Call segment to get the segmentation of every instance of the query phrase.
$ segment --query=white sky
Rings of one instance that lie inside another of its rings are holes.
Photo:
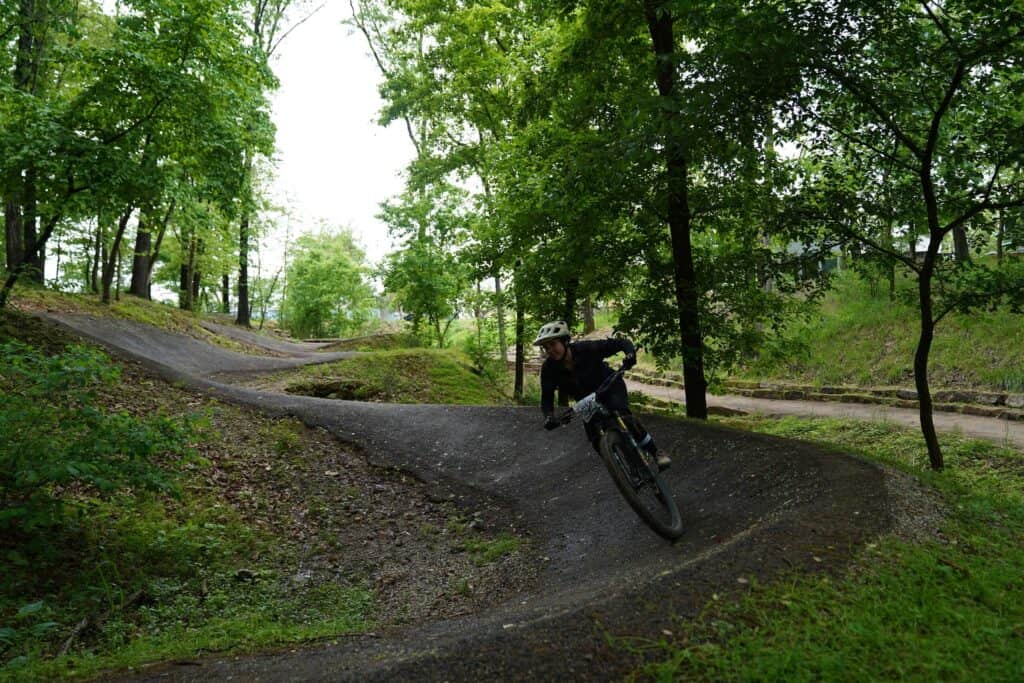
[[[392,249],[386,227],[375,217],[381,202],[403,190],[402,171],[415,152],[402,124],[396,123],[384,128],[376,123],[382,102],[376,90],[381,77],[362,34],[340,23],[350,15],[347,1],[329,0],[321,10],[287,36],[279,48],[272,66],[280,81],[280,89],[272,96],[273,118],[277,128],[277,177],[272,190],[278,203],[292,207],[291,235],[313,230],[321,218],[330,224],[350,227],[374,263]],[[264,264],[273,263],[285,230],[283,226],[268,238],[269,248],[263,251]]]

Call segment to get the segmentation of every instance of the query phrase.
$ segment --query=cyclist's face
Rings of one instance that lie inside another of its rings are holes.
[[[562,341],[558,339],[546,341],[541,345],[547,356],[556,361],[562,360],[565,354],[566,348]]]

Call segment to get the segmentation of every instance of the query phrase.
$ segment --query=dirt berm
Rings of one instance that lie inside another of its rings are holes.
[[[190,338],[138,324],[62,314],[50,318],[171,380],[189,383],[223,399],[301,418],[361,447],[374,463],[401,468],[434,485],[438,496],[449,497],[494,528],[511,528],[526,536],[540,576],[532,589],[489,612],[290,651],[243,657],[215,657],[146,668],[131,680],[516,680],[617,679],[638,663],[607,645],[604,634],[658,638],[663,629],[672,629],[672,615],[691,616],[714,594],[727,596],[784,572],[815,572],[841,569],[861,545],[892,526],[897,511],[887,473],[854,457],[800,443],[690,422],[649,416],[648,427],[676,462],[666,474],[684,517],[687,532],[679,543],[668,544],[644,526],[623,501],[577,426],[552,432],[541,429],[538,409],[374,404],[265,393],[215,382],[209,377],[318,361],[314,354],[260,359],[219,349]]]

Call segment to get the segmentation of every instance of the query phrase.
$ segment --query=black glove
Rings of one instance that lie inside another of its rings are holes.
[[[544,428],[549,431],[559,427],[561,422],[552,415],[548,415],[545,420],[544,424]]]
[[[623,370],[628,370],[635,366],[637,361],[636,353],[626,354],[622,362],[622,366],[621,366]]]

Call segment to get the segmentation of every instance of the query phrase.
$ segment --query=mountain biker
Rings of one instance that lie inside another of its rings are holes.
[[[566,321],[553,321],[542,326],[533,344],[541,347],[547,356],[541,368],[541,408],[545,418],[544,428],[550,430],[563,424],[554,415],[554,396],[556,388],[563,399],[570,395],[576,400],[580,400],[597,389],[613,372],[604,359],[623,351],[625,355],[622,367],[627,370],[636,364],[636,351],[632,342],[625,338],[610,338],[602,340],[582,340],[571,343],[571,335]],[[630,411],[625,383],[621,377],[613,381],[600,400],[609,408],[620,413],[639,444],[655,458],[660,469],[666,469],[671,463],[670,457],[658,450],[652,437]],[[600,429],[591,421],[584,424],[587,436],[595,449],[599,450]]]

